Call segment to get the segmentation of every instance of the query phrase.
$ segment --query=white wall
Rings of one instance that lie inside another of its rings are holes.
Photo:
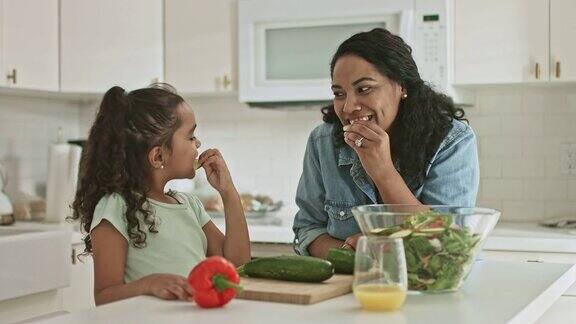
[[[49,146],[57,140],[58,128],[62,127],[64,139],[79,138],[79,121],[80,111],[77,103],[54,99],[26,98],[14,96],[0,95],[0,162],[6,171],[8,178],[7,191],[11,198],[17,198],[22,194],[45,196],[45,184],[47,175],[48,155]]]

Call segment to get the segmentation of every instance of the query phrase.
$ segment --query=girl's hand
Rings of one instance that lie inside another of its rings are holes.
[[[394,169],[394,167],[391,156],[389,136],[382,128],[373,122],[365,121],[358,121],[353,124],[344,126],[344,136],[345,142],[355,150],[359,157],[363,167],[371,179],[375,181],[388,171]],[[361,144],[359,147],[357,144]]]
[[[189,285],[186,278],[178,275],[168,274],[158,274],[149,275],[141,279],[145,283],[147,293],[162,299],[169,300],[179,299],[180,300],[190,300],[193,295],[193,290]]]
[[[220,152],[216,149],[209,149],[199,155],[198,161],[205,170],[208,181],[212,187],[222,194],[234,188],[231,176],[226,164]]]

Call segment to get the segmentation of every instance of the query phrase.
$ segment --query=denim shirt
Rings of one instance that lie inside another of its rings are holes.
[[[346,144],[336,147],[334,143],[333,130],[335,125],[326,123],[314,128],[308,140],[303,163],[303,170],[296,193],[296,203],[299,208],[294,220],[293,229],[295,236],[295,249],[298,254],[309,255],[308,246],[320,235],[326,233],[337,239],[344,240],[348,237],[361,232],[351,212],[353,206],[378,203],[379,194],[374,184],[364,170],[355,151]],[[421,203],[429,205],[447,205],[467,207],[475,206],[479,182],[479,167],[475,134],[466,123],[454,119],[451,129],[439,146],[428,167],[422,185],[411,192]]]

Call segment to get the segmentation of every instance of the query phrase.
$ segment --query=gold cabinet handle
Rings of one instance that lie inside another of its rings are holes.
[[[72,260],[72,264],[75,265],[76,263],[76,249],[74,248],[72,248],[71,258]]]
[[[228,75],[224,75],[223,79],[222,83],[223,81],[223,86],[224,90],[228,90],[228,87],[232,84],[232,80],[231,79]]]
[[[535,66],[535,78],[538,79],[540,78],[540,67],[539,63],[536,63]]]
[[[17,83],[17,71],[16,69],[12,69],[11,73],[7,74],[7,81],[13,80],[12,81],[12,83],[15,84]]]
[[[556,78],[560,78],[561,74],[561,68],[560,61],[557,61],[556,64],[555,68],[555,72]]]

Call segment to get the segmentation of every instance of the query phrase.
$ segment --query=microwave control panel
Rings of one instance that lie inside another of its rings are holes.
[[[448,63],[447,51],[448,49],[447,40],[448,34],[446,20],[446,1],[430,0],[414,1],[415,5],[414,20],[414,47],[414,56],[421,78],[431,84],[435,90],[446,93],[448,82],[448,73],[447,69]]]

